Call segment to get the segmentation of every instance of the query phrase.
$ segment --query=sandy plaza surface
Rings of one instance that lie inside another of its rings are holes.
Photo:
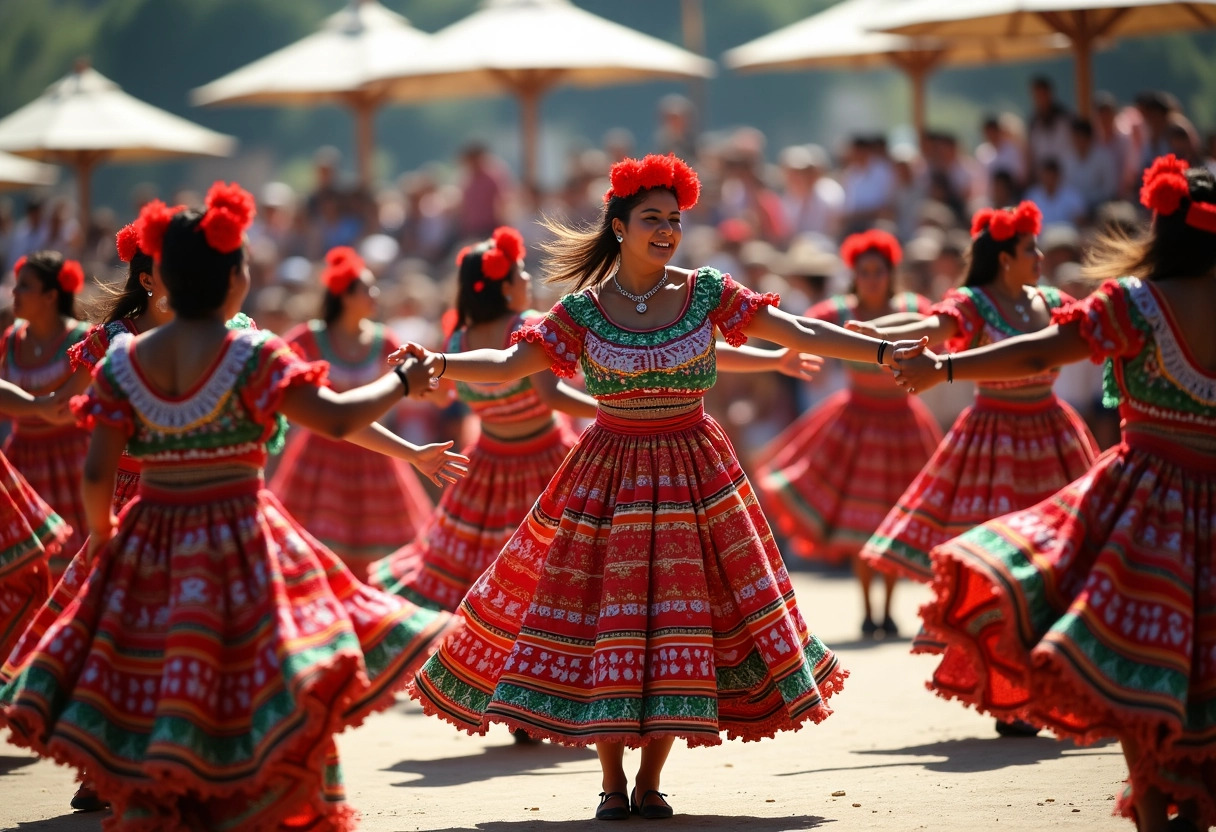
[[[909,639],[872,643],[857,640],[862,605],[848,573],[797,571],[794,581],[801,609],[814,631],[839,653],[851,675],[827,722],[758,743],[725,743],[717,748],[689,750],[678,743],[666,768],[663,787],[678,814],[664,823],[631,818],[625,827],[777,832],[818,828],[832,832],[930,830],[1070,829],[1097,832],[1133,829],[1132,822],[1110,816],[1125,771],[1121,753],[1116,743],[1080,748],[1048,738],[998,738],[990,720],[923,689],[935,659],[909,655]],[[594,751],[549,745],[516,746],[504,728],[476,738],[460,733],[404,700],[339,740],[349,799],[363,813],[362,829],[372,832],[420,830],[483,830],[487,832],[560,832],[621,827],[591,820],[601,786]],[[70,832],[99,829],[104,813],[73,815],[67,804],[74,790],[73,773],[5,743],[0,746],[0,829],[27,832]],[[906,636],[914,632],[918,605],[928,596],[928,589],[903,583],[898,587],[896,616]],[[626,769],[636,766],[637,752],[627,752]]]

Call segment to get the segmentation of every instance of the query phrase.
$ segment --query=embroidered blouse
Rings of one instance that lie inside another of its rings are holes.
[[[891,376],[875,363],[845,361],[850,387],[854,389],[888,398],[898,395],[908,395],[893,382]],[[841,326],[849,320],[857,317],[855,298],[848,295],[836,295],[813,305],[804,316]],[[912,312],[927,316],[932,305],[927,298],[912,292],[903,292],[892,298],[890,306],[899,312]]]
[[[946,351],[953,352],[973,349],[1033,331],[1018,328],[1002,314],[988,292],[981,287],[964,287],[954,288],[940,301],[930,308],[929,313],[954,319],[958,325],[956,335],[945,343]],[[995,391],[1037,387],[1050,387],[1059,375],[1059,368],[1053,368],[1023,379],[1002,381],[984,381],[978,385],[979,391],[991,390]],[[1055,287],[1037,287],[1050,311],[1076,300]]]
[[[1107,361],[1105,393],[1108,402],[1118,403],[1125,430],[1146,428],[1168,439],[1216,454],[1216,376],[1200,367],[1181,338],[1169,309],[1151,283],[1132,276],[1104,282],[1093,294],[1053,312],[1053,323],[1080,322],[1081,333],[1090,346],[1094,363]]]
[[[505,424],[523,422],[552,414],[552,409],[538,396],[529,377],[503,383],[489,383],[455,382],[458,399],[466,403],[483,424]],[[537,324],[542,314],[531,309],[519,315],[508,325],[507,342],[512,343],[513,334],[527,323]],[[449,338],[445,348],[447,352],[461,352],[467,349],[465,342],[468,333],[463,330],[457,330]]]
[[[27,367],[20,364],[17,357],[17,346],[27,336],[28,322],[19,319],[4,331],[0,339],[0,377],[23,389],[32,395],[42,395],[52,392],[66,382],[74,371],[69,356],[70,349],[86,336],[90,326],[82,320],[66,331],[49,358],[36,367]],[[13,419],[15,433],[20,433],[23,428],[38,430],[53,427],[41,418]]]
[[[260,467],[265,463],[268,446],[283,429],[276,413],[285,391],[295,384],[324,384],[328,372],[327,363],[305,361],[283,340],[269,332],[247,329],[230,331],[216,359],[191,390],[180,396],[168,396],[154,390],[147,381],[135,355],[135,339],[129,335],[118,335],[105,358],[97,364],[89,392],[72,400],[73,411],[91,430],[98,422],[113,426],[126,433],[128,454],[142,461],[145,473],[156,468],[189,467],[238,463]]]
[[[746,342],[745,328],[763,305],[778,305],[779,296],[754,292],[713,268],[701,268],[692,275],[684,312],[669,325],[651,330],[632,330],[612,322],[590,289],[564,296],[539,322],[521,327],[511,335],[512,344],[524,340],[543,346],[557,375],[569,378],[580,363],[586,379],[587,392],[597,400],[623,406],[642,406],[645,400],[698,401],[716,381],[715,328],[734,346]]]
[[[388,372],[387,356],[398,348],[399,343],[383,324],[373,323],[372,341],[366,357],[354,362],[344,360],[335,352],[326,324],[320,320],[311,320],[295,327],[286,333],[284,338],[306,361],[326,361],[329,365],[329,386],[336,391],[343,392],[375,381]]]

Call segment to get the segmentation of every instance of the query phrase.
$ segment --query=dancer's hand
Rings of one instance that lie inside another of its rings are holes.
[[[35,397],[38,417],[51,424],[58,425],[75,424],[75,418],[70,408],[70,396],[56,396],[54,392],[46,395]]]
[[[430,479],[432,483],[441,488],[447,483],[453,483],[468,474],[469,457],[450,451],[453,441],[420,446],[412,462],[415,467]]]
[[[927,349],[917,354],[909,354],[896,357],[897,364],[893,372],[896,384],[904,388],[910,393],[923,393],[947,379],[945,360]]]
[[[927,347],[928,341],[927,337],[923,337],[917,340],[900,340],[892,342],[890,346],[892,364],[890,369],[895,369],[898,362],[912,358],[924,353],[928,353]]]
[[[849,320],[844,324],[844,328],[850,331],[870,337],[882,340],[885,337],[880,329],[866,322],[855,320]]]
[[[396,365],[404,363],[407,359],[412,357],[424,362],[431,356],[436,355],[419,344],[412,342],[406,342],[386,358],[390,365]]]
[[[109,518],[109,524],[99,529],[91,529],[84,557],[84,563],[86,567],[91,566],[96,555],[113,539],[117,525],[117,518],[111,514]]]
[[[823,359],[819,356],[808,353],[801,353],[787,349],[779,360],[776,369],[783,374],[795,378],[805,381],[812,381],[817,372],[822,369]]]

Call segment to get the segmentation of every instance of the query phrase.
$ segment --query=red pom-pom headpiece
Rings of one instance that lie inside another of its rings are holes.
[[[509,275],[517,262],[525,258],[526,248],[522,235],[515,229],[505,226],[495,229],[490,240],[490,246],[481,253],[481,273],[485,278],[495,281],[501,281]],[[473,247],[466,246],[459,251],[456,260],[457,268],[461,266],[465,257],[472,253]],[[485,282],[480,280],[473,283],[474,291],[479,292],[485,288]]]
[[[364,261],[353,248],[345,246],[332,248],[325,256],[326,266],[322,273],[321,279],[327,290],[334,295],[342,295],[347,291],[353,282],[361,277],[366,268]]]
[[[17,275],[26,264],[27,261],[27,257],[23,255],[18,258],[15,262],[13,268],[13,274]]]
[[[130,263],[140,252],[136,222],[125,226],[116,233],[116,247],[119,259],[123,262]]]
[[[234,252],[242,245],[244,233],[250,226],[256,213],[256,207],[254,197],[236,183],[228,184],[218,180],[210,188],[205,200],[206,211],[199,224],[209,246],[220,253],[226,254]]]
[[[900,263],[902,258],[902,249],[897,239],[888,232],[876,228],[865,232],[851,235],[845,239],[841,247],[840,257],[851,270],[859,257],[867,253],[875,253],[882,257],[890,266],[894,267]]]
[[[655,188],[665,188],[674,192],[680,211],[688,210],[696,205],[700,192],[699,178],[692,168],[673,154],[665,155],[650,154],[640,160],[627,158],[613,165],[610,172],[610,188],[604,195],[604,202],[608,203],[613,198],[626,198],[644,190]]]
[[[70,294],[75,294],[83,288],[85,278],[84,271],[80,263],[75,260],[65,260],[61,267],[57,276],[57,281],[61,290]]]
[[[998,242],[1004,242],[1019,234],[1037,235],[1042,229],[1042,213],[1032,201],[1023,201],[1015,208],[982,209],[973,216],[971,234],[974,240],[986,231]]]
[[[169,224],[175,215],[185,209],[183,205],[170,207],[160,200],[154,200],[144,205],[137,220],[134,224],[136,232],[138,248],[158,262],[161,258],[163,238]]]
[[[1143,206],[1162,216],[1170,216],[1178,211],[1184,200],[1190,200],[1185,219],[1186,224],[1209,233],[1216,233],[1216,205],[1190,199],[1190,187],[1186,175],[1189,165],[1171,154],[1156,159],[1144,173],[1140,197]]]

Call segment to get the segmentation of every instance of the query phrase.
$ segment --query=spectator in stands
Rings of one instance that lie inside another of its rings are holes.
[[[1026,192],[1026,199],[1035,203],[1041,211],[1043,225],[1063,224],[1080,225],[1086,223],[1087,207],[1084,199],[1076,189],[1064,181],[1059,161],[1053,158],[1047,158],[1039,165],[1039,181]]]
[[[1139,174],[1138,160],[1130,134],[1119,125],[1117,118],[1119,109],[1117,101],[1109,92],[1099,92],[1094,99],[1094,111],[1097,119],[1093,122],[1095,146],[1105,148],[1113,159],[1119,176],[1116,194],[1118,198],[1127,198],[1138,186],[1133,179]]]
[[[977,161],[986,172],[989,182],[997,171],[1004,171],[1011,176],[1019,187],[1026,182],[1026,151],[1014,130],[1017,118],[1008,113],[998,116],[988,116],[983,122],[983,133],[985,140],[976,150],[975,156]]]
[[[812,144],[787,147],[778,155],[784,182],[782,205],[789,235],[811,234],[823,236],[835,242],[839,237],[845,194],[840,184],[826,174],[831,165],[828,155],[822,147]]]
[[[488,239],[497,227],[507,224],[506,214],[512,188],[510,177],[504,164],[490,153],[482,143],[474,142],[464,148],[460,155],[463,172],[462,191],[458,214],[458,228],[461,239],[470,240]]]
[[[1065,183],[1078,191],[1086,203],[1088,218],[1092,218],[1098,206],[1115,198],[1119,189],[1119,173],[1116,162],[1106,147],[1095,142],[1093,125],[1088,119],[1075,118],[1072,125],[1072,151],[1063,159]]]
[[[1040,168],[1047,159],[1059,160],[1069,152],[1071,145],[1071,116],[1068,110],[1056,99],[1053,82],[1045,76],[1036,76],[1031,83],[1032,112],[1029,120],[1028,137],[1028,161],[1030,181],[1038,183],[1041,173]]]
[[[885,152],[885,140],[880,137],[856,136],[851,144],[850,155],[842,184],[845,192],[843,233],[851,233],[869,228],[881,214],[890,208],[894,195],[895,177],[893,168]]]

